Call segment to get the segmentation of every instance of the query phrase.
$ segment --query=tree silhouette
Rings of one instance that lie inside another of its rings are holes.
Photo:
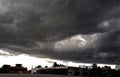
[[[54,61],[53,67],[58,67],[59,65],[55,62]]]

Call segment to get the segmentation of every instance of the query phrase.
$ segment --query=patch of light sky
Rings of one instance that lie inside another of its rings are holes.
[[[9,52],[5,52],[2,50],[0,50],[0,54],[4,54],[2,55],[0,55],[0,59],[1,63],[0,61],[0,66],[1,68],[4,64],[8,64],[12,66],[15,66],[15,64],[23,64],[23,66],[28,68],[29,69],[33,68],[39,65],[41,65],[43,67],[47,66],[50,67],[52,66],[54,62],[58,62],[56,63],[61,64],[68,66],[74,66],[78,67],[81,66],[82,67],[87,66],[91,66],[91,64],[85,63],[77,63],[69,61],[63,61],[57,60],[46,58],[38,58],[24,54],[18,55],[13,55],[11,56]],[[115,68],[115,65],[100,64],[97,65],[102,67],[106,65],[109,66],[111,66],[111,68]]]

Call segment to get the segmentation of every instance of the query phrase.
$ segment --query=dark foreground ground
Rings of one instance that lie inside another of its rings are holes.
[[[78,77],[78,76],[66,76],[66,75],[48,75],[48,74],[0,74],[0,77]],[[80,77],[80,76],[79,77]]]

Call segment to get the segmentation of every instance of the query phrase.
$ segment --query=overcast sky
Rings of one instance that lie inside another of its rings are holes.
[[[8,56],[25,54],[36,57],[41,58],[46,58],[60,60],[77,62],[84,63],[105,63],[112,64],[119,63],[120,61],[120,7],[120,0],[0,0],[0,50],[4,51],[0,54],[2,56]],[[9,54],[5,54],[8,53],[9,51]]]

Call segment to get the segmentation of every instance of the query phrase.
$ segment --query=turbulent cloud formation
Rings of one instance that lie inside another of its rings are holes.
[[[61,60],[65,60],[81,62],[89,62],[110,63],[117,63],[120,61],[119,57],[120,51],[120,35],[119,37],[120,31],[120,0],[0,0],[0,48],[5,49],[16,52],[17,54],[20,53],[26,53],[32,55],[34,55],[40,57],[46,57],[53,58]]]

